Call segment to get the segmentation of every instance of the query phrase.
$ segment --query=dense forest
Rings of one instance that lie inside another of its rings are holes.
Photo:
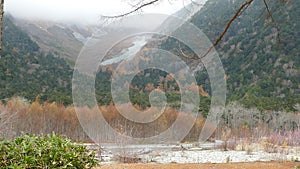
[[[298,1],[284,1],[277,0],[269,2],[269,7],[272,12],[272,16],[269,15],[262,1],[256,1],[243,12],[232,24],[224,38],[216,47],[222,61],[226,74],[228,95],[227,93],[228,102],[237,101],[241,102],[247,107],[255,107],[261,110],[274,110],[297,111],[295,105],[300,103],[300,59],[299,36],[300,24],[298,20],[300,10]],[[218,0],[212,0],[207,2],[201,10],[191,18],[191,22],[201,29],[213,43],[223,30],[226,24],[243,2],[244,1]],[[175,54],[183,56],[179,50],[181,45],[186,54],[196,55],[190,49],[177,41],[171,38],[169,38],[162,43],[162,49],[172,50]],[[205,89],[210,93],[208,77],[206,71],[197,71],[199,83],[204,83]]]
[[[32,101],[39,95],[42,101],[48,100],[66,104],[72,104],[71,93],[71,84],[72,70],[65,61],[52,53],[46,53],[39,50],[39,46],[30,39],[30,37],[13,23],[13,17],[5,15],[3,25],[3,45],[2,56],[0,60],[1,69],[0,80],[0,95],[2,100],[4,101],[14,96],[20,96]]]

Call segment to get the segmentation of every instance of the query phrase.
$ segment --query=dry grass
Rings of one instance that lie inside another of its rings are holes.
[[[176,163],[168,164],[139,164],[114,164],[104,165],[96,169],[149,169],[199,169],[294,169],[294,167],[299,163],[289,162],[285,162],[281,163],[277,162],[255,162],[251,163],[242,163],[212,164],[174,164]]]

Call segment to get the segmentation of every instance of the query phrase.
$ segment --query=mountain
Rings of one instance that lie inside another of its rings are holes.
[[[268,2],[274,22],[269,15],[262,1],[255,0],[232,24],[225,36],[216,47],[224,67],[227,81],[227,102],[238,101],[249,107],[255,107],[261,110],[274,110],[297,111],[296,104],[300,105],[300,25],[298,19],[300,12],[300,2],[295,0],[276,0]],[[3,56],[1,60],[1,89],[0,94],[2,99],[15,95],[22,96],[34,101],[35,96],[41,95],[41,99],[63,102],[67,104],[71,103],[71,84],[72,70],[64,59],[73,62],[84,43],[97,29],[96,27],[83,27],[76,25],[45,22],[19,20],[6,16],[4,21],[3,50]],[[225,0],[208,0],[200,10],[191,16],[186,15],[192,23],[202,30],[213,43],[225,28],[225,25],[244,1]],[[150,104],[148,96],[152,89],[165,87],[165,91],[168,101],[173,102],[175,108],[180,100],[179,88],[174,80],[168,76],[167,72],[149,69],[139,73],[131,83],[130,98],[133,103],[145,108]],[[179,56],[194,70],[199,88],[205,97],[201,99],[202,103],[209,105],[211,92],[208,75],[205,70],[196,68],[200,60],[191,59],[196,57],[194,52],[187,46],[170,37],[153,37],[153,39],[147,39],[147,44],[142,47],[140,52],[150,56],[146,48],[157,47],[170,51]],[[108,65],[105,69],[99,70],[96,80],[96,96],[99,104],[110,104],[112,100],[110,90],[111,77],[114,69]],[[131,47],[134,40],[116,48],[112,56],[116,56],[121,52],[126,52],[123,48]],[[144,58],[145,63],[150,58]],[[204,107],[206,112],[209,107]],[[168,23],[164,22],[162,27]],[[109,56],[107,59],[114,59]]]
[[[197,3],[192,1],[181,9],[173,14],[164,21],[157,29],[158,32],[172,32],[176,30],[179,27],[186,21],[190,19],[195,13],[201,9],[207,0],[200,0],[202,1],[197,1]]]
[[[32,40],[39,46],[42,51],[48,52],[50,51],[61,57],[65,59],[69,62],[73,64],[75,61],[80,51],[84,44],[93,34],[97,30],[96,26],[90,25],[92,26],[87,26],[64,23],[60,23],[51,21],[41,20],[33,20],[17,19],[12,20],[16,26],[20,28],[29,35]]]
[[[248,107],[256,107],[262,110],[278,110],[297,111],[295,105],[300,103],[300,23],[298,17],[300,14],[300,1],[290,0],[276,0],[267,2],[272,15],[270,18],[263,1],[254,1],[232,24],[226,35],[216,47],[222,61],[227,77],[228,101],[234,101],[238,100]],[[209,0],[200,11],[193,16],[190,21],[203,31],[213,43],[217,39],[235,12],[245,0],[241,1],[227,0]],[[168,38],[161,42],[161,47],[180,55],[178,44],[176,40]],[[206,82],[207,90],[209,92],[209,81],[207,75],[198,72],[199,78]],[[195,55],[187,46],[185,49],[186,53],[191,53]],[[181,55],[183,59],[187,58]]]
[[[20,96],[33,101],[39,95],[41,100],[55,101],[68,104],[72,103],[71,94],[71,86],[72,70],[65,60],[50,52],[45,52],[41,50],[37,43],[32,40],[29,35],[14,24],[14,17],[5,14],[3,24],[3,45],[2,56],[0,59],[0,97],[2,101],[14,96]]]

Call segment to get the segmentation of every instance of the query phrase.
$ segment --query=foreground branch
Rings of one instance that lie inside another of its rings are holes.
[[[281,41],[280,38],[280,28],[278,24],[274,18],[272,14],[266,1],[267,0],[263,0],[265,6],[269,15],[269,18],[270,16],[273,23],[274,23],[277,30],[277,36],[279,43]]]
[[[237,17],[241,15],[245,8],[246,9],[250,4],[251,6],[251,3],[255,0],[248,0],[248,1],[241,5],[237,11],[235,13],[231,19],[230,19],[225,28],[221,34],[213,44],[204,55],[199,58],[200,59],[201,59],[207,56],[215,46],[217,46],[219,43],[223,38],[232,24],[237,18]]]
[[[153,4],[161,0],[153,0],[147,3],[144,3],[130,11],[126,13],[120,15],[110,16],[101,16],[104,18],[111,19],[116,18],[120,18],[131,14],[138,11],[139,10],[145,7]]]
[[[3,22],[4,8],[4,0],[0,0],[0,59],[2,55],[2,28]]]

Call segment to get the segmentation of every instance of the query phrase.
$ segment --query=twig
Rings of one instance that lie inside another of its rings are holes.
[[[263,0],[265,6],[269,15],[274,23],[275,21],[272,14],[271,13],[271,12],[267,3],[266,0]]]
[[[255,0],[248,0],[248,1],[241,5],[237,11],[235,12],[234,16],[230,19],[222,33],[213,44],[204,55],[199,58],[200,59],[201,59],[207,56],[215,46],[217,46],[219,43],[223,38],[227,32],[233,22],[233,20],[234,22],[239,15],[240,17],[240,15],[244,10],[244,8],[246,8]]]
[[[143,7],[151,5],[161,0],[153,0],[147,3],[142,4],[134,9],[126,13],[120,15],[110,16],[101,16],[104,18],[109,18],[107,19],[116,18],[120,18],[131,14],[143,8]]]
[[[270,18],[271,18],[272,22],[274,23],[277,30],[277,34],[278,42],[282,41],[280,39],[280,29],[279,25],[275,19],[274,18],[272,14],[266,1],[267,0],[263,0],[264,4],[266,8]]]

